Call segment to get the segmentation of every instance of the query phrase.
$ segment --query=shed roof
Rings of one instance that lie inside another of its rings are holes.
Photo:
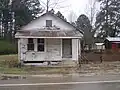
[[[97,46],[101,46],[105,44],[103,43],[95,43]]]
[[[120,41],[120,37],[107,37],[109,38],[105,38],[109,41],[118,41],[119,42]]]

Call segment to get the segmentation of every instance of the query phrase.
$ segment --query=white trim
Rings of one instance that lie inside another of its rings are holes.
[[[70,39],[74,39],[83,38],[81,37],[42,37],[30,36],[15,36],[15,38],[61,38]]]
[[[63,49],[62,51],[62,43],[63,39],[61,37],[61,60],[63,55],[62,54]]]
[[[21,61],[21,39],[18,39],[18,60]]]
[[[46,52],[46,39],[42,38],[44,39],[44,51],[38,51],[38,41],[37,43],[38,38],[35,38],[36,42],[35,41],[36,49],[35,51],[39,53],[43,53]]]
[[[34,44],[35,48],[34,46],[34,51],[38,52],[37,51],[37,39],[34,39]]]
[[[78,59],[78,39],[72,39],[72,57],[73,55],[72,60],[73,60],[77,61]]]

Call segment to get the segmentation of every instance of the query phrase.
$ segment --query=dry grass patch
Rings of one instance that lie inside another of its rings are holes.
[[[20,68],[16,66],[19,64],[18,57],[17,55],[1,55],[0,58],[0,73],[5,74],[68,74],[75,71],[75,68],[71,67],[48,67],[46,66],[47,67],[43,67],[29,66],[24,66]]]

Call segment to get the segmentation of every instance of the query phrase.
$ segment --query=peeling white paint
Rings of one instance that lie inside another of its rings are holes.
[[[44,27],[45,29],[46,25],[46,20],[52,20],[52,26],[55,26],[61,29],[62,30],[75,30],[75,28],[62,20],[58,18],[52,16],[48,14],[44,16],[43,16],[38,19],[33,21],[24,27],[23,28],[22,30],[37,30],[38,28],[38,30],[42,29],[42,31]]]
[[[20,60],[29,61],[56,61],[69,60],[67,59],[72,60],[78,60],[78,44],[79,46],[78,41],[78,39],[72,39],[72,58],[62,58],[62,49],[61,42],[62,44],[62,39],[45,39],[45,51],[43,52],[38,52],[37,49],[37,39],[34,39],[34,45],[35,43],[34,47],[35,45],[34,49],[35,47],[34,51],[27,51],[27,39],[19,39],[19,41],[18,46],[21,47],[17,50],[19,50],[19,53],[20,57],[19,55]]]

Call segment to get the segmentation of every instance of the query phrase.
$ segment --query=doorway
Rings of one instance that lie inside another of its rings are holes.
[[[72,58],[72,39],[62,39],[62,58]]]

